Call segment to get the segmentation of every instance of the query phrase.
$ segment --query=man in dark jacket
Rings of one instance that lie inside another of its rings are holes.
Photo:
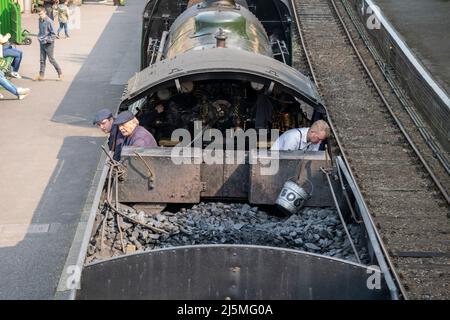
[[[40,70],[39,75],[34,79],[40,81],[44,80],[44,76],[47,57],[56,70],[58,74],[58,80],[61,81],[63,77],[61,69],[54,57],[54,44],[56,36],[55,31],[53,25],[53,21],[46,15],[46,11],[43,7],[38,11],[39,17],[39,28],[38,39],[40,43]]]
[[[109,134],[108,144],[109,150],[113,152],[113,160],[120,161],[121,150],[124,138],[121,132],[119,131],[118,126],[113,124],[114,120],[112,113],[109,109],[102,109],[97,112],[93,124],[98,126],[104,133]]]
[[[140,126],[138,121],[132,112],[127,110],[128,111],[124,111],[118,115],[113,124],[118,126],[119,130],[125,138],[124,141],[123,146],[148,147],[156,147],[157,145],[156,141],[150,132],[147,131],[144,127]]]

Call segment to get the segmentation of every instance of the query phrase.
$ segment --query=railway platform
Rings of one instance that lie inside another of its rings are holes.
[[[70,31],[71,39],[56,39],[55,56],[63,71],[64,81],[56,82],[56,72],[47,61],[46,82],[33,81],[39,70],[39,45],[35,35],[30,46],[18,46],[24,53],[20,72],[24,79],[11,79],[18,86],[31,88],[31,94],[22,101],[1,89],[5,97],[1,102],[3,132],[0,150],[3,165],[0,169],[0,275],[0,299],[52,299],[84,204],[97,166],[105,136],[92,125],[92,117],[98,109],[106,107],[113,109],[117,108],[124,85],[139,67],[140,33],[140,16],[146,1],[129,0],[125,7],[116,7],[111,4],[84,4],[81,8],[80,29]],[[38,34],[38,16],[23,14],[23,26],[33,34]]]
[[[448,34],[448,30],[450,30],[450,20],[447,18],[450,13],[450,2],[446,1],[434,0],[423,1],[419,0],[375,0],[374,3],[378,5],[384,14],[405,41],[408,46],[418,58],[445,92],[450,96],[450,40]]]

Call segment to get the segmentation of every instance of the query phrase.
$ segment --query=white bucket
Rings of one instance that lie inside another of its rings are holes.
[[[296,183],[288,179],[285,183],[276,201],[276,205],[278,205],[285,213],[292,214],[296,214],[303,206],[306,200],[310,199],[310,194],[306,192],[303,188]]]

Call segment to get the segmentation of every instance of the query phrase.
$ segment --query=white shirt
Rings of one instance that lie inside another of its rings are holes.
[[[274,143],[271,148],[271,150],[292,150],[313,151],[319,151],[320,143],[314,144],[307,142],[307,134],[310,128],[294,128],[296,129],[291,129],[282,134]]]

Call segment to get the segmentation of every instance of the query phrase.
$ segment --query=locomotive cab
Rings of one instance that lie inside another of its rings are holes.
[[[168,4],[160,5],[149,3],[144,14],[143,45],[143,70],[130,79],[120,110],[131,109],[142,123],[155,137],[161,146],[172,146],[179,141],[172,139],[172,133],[177,129],[187,129],[193,134],[195,122],[201,123],[204,129],[219,129],[224,135],[226,130],[251,129],[277,130],[281,133],[295,127],[310,126],[310,122],[324,117],[325,112],[314,85],[308,78],[288,65],[291,61],[290,26],[290,11],[284,1],[260,1],[209,0],[205,1],[189,1],[176,18],[171,20],[178,12]],[[269,136],[269,142],[275,139]]]
[[[274,43],[287,47],[290,30],[289,8],[281,0],[270,1],[277,9],[272,16],[266,12],[269,8],[265,1],[206,0],[198,3],[190,2],[174,20],[169,19],[178,12],[167,2],[150,2],[145,11],[143,42],[145,48],[144,61],[149,64],[130,79],[120,105],[120,110],[131,110],[143,126],[153,134],[161,148],[147,148],[140,150],[126,148],[122,149],[122,162],[128,170],[128,178],[121,182],[119,201],[138,203],[195,203],[205,199],[234,199],[256,204],[273,205],[285,181],[294,176],[312,182],[316,191],[305,204],[309,206],[332,206],[332,201],[329,192],[319,192],[328,188],[326,179],[319,169],[330,165],[328,152],[270,151],[272,145],[281,133],[293,128],[309,127],[313,121],[324,118],[326,113],[316,88],[309,78],[290,66],[286,57],[278,55]],[[148,190],[141,157],[161,178],[153,178],[152,189]],[[180,186],[190,185],[190,190],[176,190],[165,182],[178,180]],[[159,42],[147,38],[151,35],[160,37]],[[160,24],[163,15],[166,23]]]

